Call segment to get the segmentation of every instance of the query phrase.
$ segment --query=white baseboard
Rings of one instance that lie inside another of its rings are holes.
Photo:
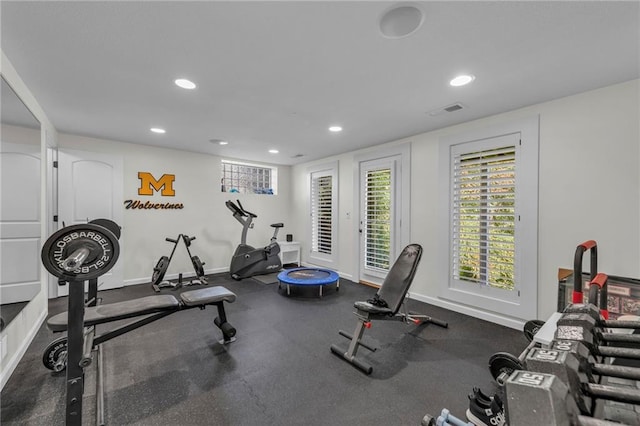
[[[18,351],[16,351],[8,363],[6,368],[0,373],[0,390],[2,390],[14,371],[20,361],[23,357],[38,331],[44,322],[47,315],[47,311],[45,308],[41,313],[37,320],[29,331]]]
[[[522,330],[525,323],[523,320],[504,316],[491,312],[484,311],[479,309],[459,304],[436,298],[414,293],[410,293],[410,298],[456,312],[497,324],[510,328]]]
[[[328,268],[314,264],[309,263],[305,262],[301,262],[301,267],[316,268],[333,270],[330,268]],[[353,277],[351,274],[347,274],[340,271],[335,271],[339,276],[339,277],[353,281]]]
[[[338,275],[342,278],[347,279],[351,281],[353,281],[353,276],[351,274],[347,274],[339,271],[337,271]]]
[[[141,278],[137,278],[125,280],[123,284],[124,286],[128,286],[141,284],[150,283],[151,279],[150,277],[145,277]],[[210,269],[205,270],[205,275],[215,274],[220,273],[228,272],[228,267],[224,267],[220,268]],[[179,273],[165,275],[164,280],[173,280],[179,278]],[[196,275],[194,271],[190,272],[181,274],[185,279],[195,277]]]

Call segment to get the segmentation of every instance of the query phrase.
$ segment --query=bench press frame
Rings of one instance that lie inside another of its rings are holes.
[[[60,280],[59,285],[69,284],[69,290],[66,330],[67,334],[67,349],[66,366],[67,372],[66,425],[82,426],[82,402],[84,390],[84,368],[91,364],[91,353],[97,350],[96,387],[96,423],[104,426],[104,398],[103,359],[101,344],[112,339],[179,311],[195,308],[205,309],[208,304],[217,306],[218,315],[214,320],[214,324],[220,328],[224,336],[220,343],[227,344],[235,341],[235,329],[227,322],[226,313],[224,307],[225,300],[201,304],[187,305],[184,300],[175,299],[177,303],[174,308],[149,312],[138,315],[119,316],[107,321],[97,321],[87,326],[84,321],[85,311],[85,305],[90,308],[97,306],[98,299],[97,294],[98,282],[97,278],[89,279],[87,298],[85,303],[84,281],[66,280]],[[134,318],[139,316],[143,317],[100,335],[96,336],[96,329],[97,325],[129,318]],[[66,329],[58,329],[53,332],[62,332]],[[164,297],[161,295],[148,297]]]

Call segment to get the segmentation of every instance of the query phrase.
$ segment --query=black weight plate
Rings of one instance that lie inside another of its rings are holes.
[[[523,332],[528,341],[530,342],[532,341],[534,336],[545,323],[544,321],[540,320],[531,320],[526,322],[523,328]]]
[[[166,256],[162,256],[158,261],[153,271],[152,278],[152,284],[157,285],[161,283],[165,275],[169,265],[169,258]]]
[[[51,274],[63,280],[72,281],[83,281],[99,277],[111,269],[115,264],[119,255],[119,243],[115,235],[108,229],[95,224],[88,223],[68,226],[57,231],[49,237],[42,247],[41,258],[44,266]],[[79,267],[73,270],[66,270],[63,263],[78,248],[89,248],[89,255]]]
[[[513,371],[525,369],[522,363],[516,356],[506,352],[498,352],[491,356],[489,362],[489,369],[491,373],[493,378],[497,379],[503,372],[510,376]]]
[[[89,223],[98,225],[108,229],[109,230],[115,235],[117,239],[119,239],[121,235],[121,229],[119,225],[115,222],[109,219],[101,218],[97,219],[95,219],[89,222]]]
[[[44,351],[42,360],[45,367],[50,370],[56,371],[56,366],[61,356],[66,356],[67,348],[67,337],[60,337],[50,343]],[[64,364],[57,371],[58,372],[63,371],[66,367],[66,360],[64,360]]]
[[[199,258],[198,256],[194,256],[191,258],[194,269],[196,273],[197,277],[201,277],[205,275],[204,271],[203,264]]]

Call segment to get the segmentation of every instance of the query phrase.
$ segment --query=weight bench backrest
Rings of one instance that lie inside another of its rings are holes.
[[[393,265],[377,294],[379,298],[384,300],[389,308],[393,311],[393,314],[397,313],[401,306],[415,275],[419,263],[422,255],[422,247],[418,244],[410,244],[404,248],[398,258]]]

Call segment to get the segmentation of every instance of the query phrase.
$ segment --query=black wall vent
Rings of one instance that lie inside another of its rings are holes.
[[[456,103],[450,105],[433,110],[429,112],[428,111],[428,115],[433,116],[438,116],[447,113],[458,111],[467,107],[460,103]]]
[[[445,111],[448,112],[453,112],[459,110],[463,108],[462,105],[458,104],[455,104],[444,108]]]

